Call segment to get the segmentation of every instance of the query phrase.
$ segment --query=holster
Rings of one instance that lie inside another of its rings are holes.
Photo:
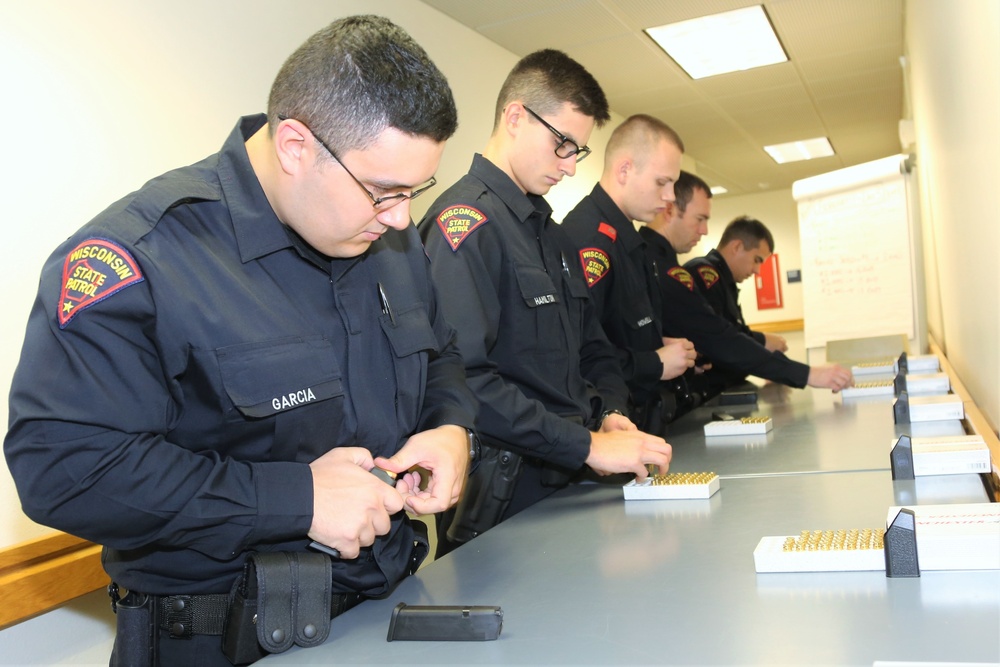
[[[466,489],[455,509],[454,518],[445,535],[449,541],[459,544],[467,542],[479,534],[498,524],[513,498],[514,489],[522,467],[522,456],[511,451],[490,446],[484,441],[480,461],[467,480]]]
[[[282,652],[294,645],[309,647],[323,643],[329,635],[331,614],[331,586],[332,568],[329,556],[321,553],[299,552],[252,553],[245,563],[243,576],[235,583],[230,595],[230,605],[222,639],[223,652],[233,665],[247,665],[269,654]]]
[[[112,654],[109,663],[110,667],[153,667],[156,663],[157,622],[155,618],[156,606],[151,596],[130,591],[124,598],[118,598],[118,589],[116,584],[110,584],[109,591],[113,602],[112,606],[116,615],[116,637]]]

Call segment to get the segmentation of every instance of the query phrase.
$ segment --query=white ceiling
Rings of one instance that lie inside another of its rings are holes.
[[[644,112],[660,118],[679,132],[700,177],[737,195],[789,187],[799,179],[901,152],[898,125],[905,109],[902,72],[904,0],[422,0],[520,57],[543,47],[563,50],[586,67],[601,82],[613,110],[623,116]],[[757,4],[763,4],[791,61],[785,63],[693,81],[643,32],[645,28]],[[836,156],[778,166],[763,150],[764,145],[810,138],[827,135],[836,151]]]

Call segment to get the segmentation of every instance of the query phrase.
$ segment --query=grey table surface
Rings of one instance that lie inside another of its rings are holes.
[[[758,401],[755,405],[721,406],[714,401],[698,408],[670,426],[666,438],[674,448],[671,470],[681,472],[713,471],[723,477],[748,475],[883,470],[890,470],[889,454],[892,443],[902,434],[924,437],[964,434],[962,424],[957,420],[903,424],[893,424],[892,396],[844,398],[825,390],[798,390],[768,383],[764,386],[746,385],[758,392]],[[730,436],[704,436],[703,427],[719,411],[735,417],[754,416],[769,416],[773,423],[772,431],[764,435]]]
[[[755,574],[752,554],[761,536],[798,534],[802,530],[883,527],[890,505],[987,502],[987,496],[979,475],[925,477],[910,481],[892,481],[887,450],[897,434],[932,435],[962,432],[958,422],[914,429],[893,425],[890,400],[843,401],[839,396],[816,390],[792,391],[763,387],[756,411],[774,418],[774,431],[765,443],[707,443],[700,427],[718,407],[704,406],[674,425],[668,438],[675,446],[673,470],[713,470],[723,476],[721,490],[708,500],[625,502],[618,484],[583,484],[565,489],[418,571],[384,600],[370,600],[333,621],[330,639],[322,647],[269,656],[263,664],[410,665],[504,664],[515,665],[732,665],[755,664],[870,665],[877,661],[1000,662],[1000,570],[927,572],[915,579],[889,579],[882,572],[844,573]],[[502,636],[491,642],[386,642],[391,611],[397,604],[498,605],[505,611]]]
[[[894,484],[886,471],[860,472],[725,479],[719,492],[708,500],[624,502],[620,488],[598,485],[573,486],[503,523],[405,580],[388,599],[367,601],[334,621],[330,640],[322,646],[268,657],[264,664],[409,665],[505,664],[510,665],[730,665],[753,664],[871,665],[875,660],[1000,662],[1000,571],[925,572],[919,579],[889,579],[881,572],[778,574],[755,574],[752,552],[763,535],[797,535],[801,530],[880,527],[891,504],[922,502],[919,487]],[[501,639],[489,642],[386,642],[392,609],[398,604],[499,605],[505,613]],[[966,476],[966,490],[951,497],[953,502],[985,501],[985,495],[975,476]]]

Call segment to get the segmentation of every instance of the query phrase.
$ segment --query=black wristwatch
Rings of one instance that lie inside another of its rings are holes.
[[[466,429],[467,433],[470,462],[478,461],[481,454],[481,446],[480,441],[473,429]]]
[[[610,409],[612,410],[607,410],[602,413],[599,418],[596,425],[596,430],[600,430],[602,426],[605,419],[610,415],[615,414],[624,416],[624,413],[622,411],[615,409]]]

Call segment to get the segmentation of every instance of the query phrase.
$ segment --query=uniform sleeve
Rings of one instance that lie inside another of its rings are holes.
[[[26,514],[35,521],[117,549],[177,547],[191,549],[225,560],[254,543],[303,537],[310,528],[312,513],[312,481],[308,465],[293,462],[251,463],[228,458],[214,452],[197,453],[171,443],[167,435],[183,400],[161,368],[159,344],[153,337],[156,312],[147,281],[133,284],[80,312],[61,329],[58,323],[62,255],[57,255],[44,268],[39,294],[28,321],[27,334],[10,394],[10,426],[3,448]]]
[[[589,455],[590,435],[586,428],[575,424],[549,411],[543,403],[524,394],[520,388],[504,379],[490,356],[501,329],[501,308],[500,291],[503,250],[495,223],[486,222],[463,239],[457,251],[452,250],[436,223],[440,208],[432,208],[421,223],[421,233],[431,264],[431,271],[445,317],[457,332],[458,347],[465,365],[467,381],[479,404],[477,430],[486,438],[505,443],[512,450],[570,468],[580,467]],[[477,201],[461,202],[451,201],[449,205],[466,204],[483,209],[487,208]]]
[[[601,412],[607,410],[617,410],[624,414],[628,414],[628,388],[622,373],[619,358],[616,353],[617,349],[608,341],[596,315],[593,311],[593,305],[588,301],[584,311],[581,356],[581,371],[585,379],[594,386],[601,398],[602,402],[599,412],[591,417],[598,417]]]
[[[669,336],[685,337],[692,341],[699,352],[706,355],[713,363],[725,369],[733,370],[745,375],[752,375],[798,388],[806,386],[809,370],[807,365],[791,360],[781,354],[771,352],[723,318],[717,315],[705,300],[689,285],[693,279],[684,269],[673,269],[680,279],[668,275],[660,276],[660,284],[663,291],[663,317],[665,333]]]

